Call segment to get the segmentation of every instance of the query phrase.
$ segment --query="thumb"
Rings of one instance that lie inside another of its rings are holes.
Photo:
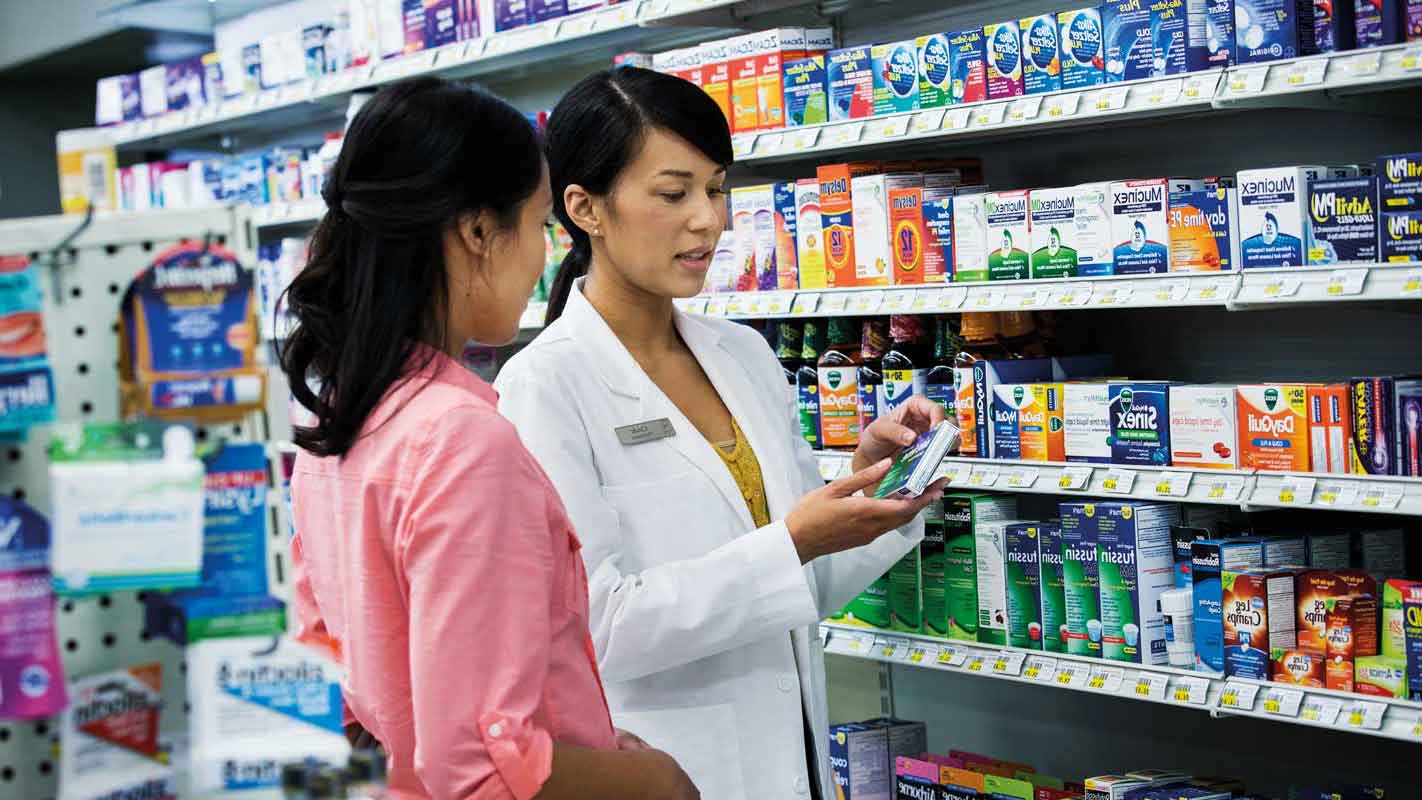
[[[886,458],[856,473],[830,483],[827,487],[833,497],[848,497],[856,492],[878,484],[888,472],[892,464],[892,460]]]

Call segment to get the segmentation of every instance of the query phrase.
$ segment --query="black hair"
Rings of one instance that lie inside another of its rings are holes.
[[[448,288],[443,249],[443,234],[462,214],[490,210],[504,227],[514,224],[520,205],[533,194],[542,178],[542,149],[535,130],[519,111],[485,90],[421,77],[386,86],[363,106],[351,123],[322,193],[328,210],[312,234],[307,262],[286,290],[286,304],[298,321],[278,356],[296,400],[316,415],[314,426],[295,428],[295,444],[316,455],[344,455],[360,436],[367,417],[388,391],[431,363],[433,353],[413,364],[421,343],[446,350]]]
[[[546,134],[547,155],[555,215],[572,239],[572,248],[563,261],[550,291],[546,322],[550,324],[561,315],[575,280],[586,274],[592,255],[589,235],[572,223],[562,196],[569,185],[578,184],[592,194],[606,195],[640,148],[650,128],[677,135],[719,165],[730,167],[734,157],[729,127],[721,108],[700,87],[678,77],[636,67],[624,67],[596,73],[582,80],[561,99],[550,116]]]

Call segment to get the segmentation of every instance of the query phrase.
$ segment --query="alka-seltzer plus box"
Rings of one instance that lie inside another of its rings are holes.
[[[1235,0],[1235,63],[1242,64],[1288,59],[1316,53],[1313,3],[1308,0]]]
[[[1064,441],[1065,457],[1068,462],[1091,463],[1111,463],[1111,396],[1109,384],[1104,382],[1080,382],[1063,384],[1064,406]]]
[[[918,49],[915,40],[876,45],[871,48],[871,59],[874,78],[873,101],[873,114],[878,115],[914,111],[920,108]]]
[[[1372,263],[1378,262],[1379,218],[1377,208],[1377,178],[1372,176],[1342,180],[1317,180],[1309,188],[1307,254],[1307,264]]]
[[[1061,86],[1063,90],[1091,87],[1102,83],[1104,79],[1104,42],[1101,13],[1099,7],[1062,11],[1057,14]]]
[[[1023,190],[1008,192],[989,192],[983,195],[984,214],[988,232],[987,244],[992,248],[987,255],[988,275],[989,280],[1008,280],[1027,279],[1030,274],[1030,255],[1031,239],[1029,217],[1029,193]]]
[[[1195,608],[1193,622],[1196,650],[1196,670],[1216,676],[1224,676],[1226,667],[1224,636],[1224,594],[1222,576],[1225,571],[1238,572],[1261,567],[1263,563],[1263,545],[1258,539],[1240,539],[1230,540],[1204,539],[1191,542],[1191,573]]]
[[[1187,41],[1188,31],[1185,0],[1112,0],[1102,5],[1102,18],[1105,37],[1105,68],[1107,81],[1127,81],[1187,72],[1188,63]]]
[[[1306,263],[1304,246],[1310,184],[1326,174],[1326,168],[1319,166],[1293,166],[1265,169],[1245,170],[1238,173],[1239,211],[1242,269],[1300,266]]]
[[[1161,179],[1115,182],[1111,184],[1111,197],[1114,274],[1163,273],[1170,269],[1169,189],[1169,180]]]
[[[1075,212],[1076,187],[1054,189],[1038,189],[1030,192],[1031,273],[1032,278],[1074,277],[1077,273],[1077,263]]]
[[[1116,383],[1109,384],[1112,463],[1148,466],[1169,466],[1171,450],[1170,423],[1170,384],[1148,382]]]
[[[1037,522],[1010,523],[1005,530],[1006,576],[1007,644],[1013,647],[1036,650],[1043,650],[1043,624],[1042,620],[1040,546],[1041,527]]]
[[[919,37],[915,41],[917,51],[920,107],[926,109],[939,108],[952,104],[952,83],[950,49],[950,33],[937,33]]]
[[[826,60],[829,112],[829,121],[837,121],[865,118],[872,115],[874,104],[874,80],[871,47],[861,46],[834,50],[828,53]]]
[[[987,51],[983,28],[969,28],[949,33],[949,47],[951,90],[951,104],[959,104],[977,102],[987,99]]]
[[[1055,12],[1039,16],[1020,19],[1021,45],[1021,56],[1023,67],[1023,91],[1028,95],[1057,91],[1062,88],[1060,51],[1057,18]]]
[[[1285,651],[1293,650],[1297,644],[1294,618],[1295,598],[1295,571],[1256,569],[1242,571],[1223,571],[1221,578],[1223,594],[1223,639],[1225,651],[1226,675],[1266,681],[1272,677],[1272,655],[1274,650]]]
[[[793,127],[821,124],[828,120],[828,98],[826,80],[825,57],[817,55],[789,62],[784,65],[783,89],[786,113],[786,126]]]
[[[1229,271],[1235,269],[1239,259],[1239,238],[1235,233],[1238,197],[1236,188],[1215,186],[1195,191],[1171,193],[1169,218],[1170,272]]]
[[[1103,656],[1110,660],[1162,665],[1168,661],[1163,616],[1160,607],[1160,594],[1174,587],[1174,564],[1170,528],[1180,522],[1179,506],[1173,504],[1114,503],[1097,504],[1097,540]]]
[[[1102,625],[1100,608],[1098,547],[1098,505],[1091,503],[1064,503],[1060,505],[1063,550],[1063,566],[1067,637],[1067,653],[1074,655],[1100,657],[1102,648]]]
[[[1239,468],[1246,469],[1306,472],[1310,470],[1307,389],[1306,385],[1240,385],[1237,391],[1239,438]]]
[[[1024,93],[1020,24],[1015,20],[984,26],[983,33],[986,44],[987,70],[987,99],[1005,99],[1020,96]]]
[[[1236,469],[1238,465],[1236,390],[1234,385],[1182,385],[1169,387],[1170,439],[1171,464],[1175,466],[1209,469]]]
[[[1035,523],[1038,530],[1041,622],[1043,634],[1043,649],[1048,652],[1067,653],[1068,632],[1066,622],[1065,591],[1063,564],[1063,540],[1059,521]]]

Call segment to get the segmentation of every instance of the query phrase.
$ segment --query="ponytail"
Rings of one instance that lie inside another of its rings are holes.
[[[548,295],[548,303],[544,325],[550,325],[562,315],[574,284],[577,279],[587,274],[591,259],[591,247],[588,235],[565,220],[559,219],[570,232],[572,247],[563,260]]]

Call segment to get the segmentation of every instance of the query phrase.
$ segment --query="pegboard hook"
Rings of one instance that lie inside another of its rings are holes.
[[[63,291],[60,283],[61,253],[65,250],[92,224],[94,213],[94,208],[92,203],[86,207],[84,217],[75,228],[53,247],[49,250],[47,260],[51,275],[51,286],[56,305],[62,304]]]

